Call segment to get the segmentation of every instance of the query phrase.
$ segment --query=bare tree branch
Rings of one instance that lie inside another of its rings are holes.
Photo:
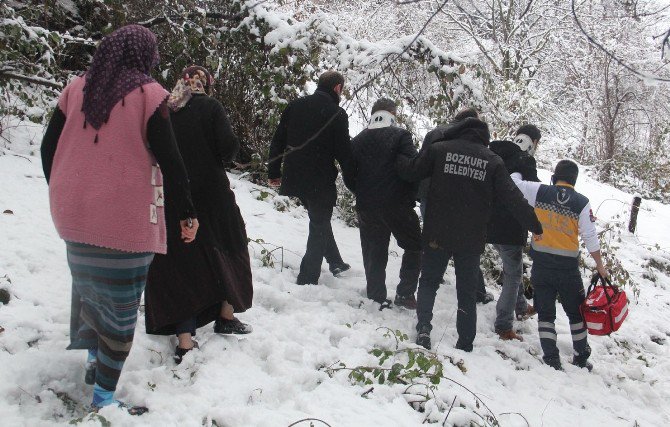
[[[621,66],[632,73],[637,77],[643,80],[651,80],[659,82],[670,83],[670,78],[666,78],[647,74],[639,71],[618,57],[599,42],[591,35],[586,31],[578,17],[576,11],[575,0],[571,0],[571,7],[573,18],[580,31],[585,35],[590,44],[596,47]],[[670,30],[666,38],[670,38]]]

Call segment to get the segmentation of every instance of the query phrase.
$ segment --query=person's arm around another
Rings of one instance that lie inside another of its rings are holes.
[[[415,157],[418,153],[416,148],[414,145],[411,133],[409,132],[403,132],[399,143],[398,154],[406,157],[411,158]]]
[[[515,172],[510,175],[511,179],[522,193],[524,197],[528,202],[529,206],[535,207],[537,194],[540,187],[542,183],[539,182],[524,180],[520,172]]]
[[[343,179],[345,184],[351,191],[355,191],[356,166],[356,162],[353,155],[347,114],[344,110],[340,108],[337,116],[333,125],[335,129],[334,155],[341,168]]]
[[[150,148],[167,180],[171,183],[171,190],[174,196],[172,200],[178,207],[180,213],[181,238],[188,244],[195,239],[199,225],[191,197],[187,172],[177,145],[171,124],[168,108],[165,101],[151,117],[147,124],[147,137]]]
[[[420,151],[418,155],[411,158],[403,154],[399,154],[396,159],[396,170],[401,178],[407,181],[414,182],[431,176],[433,171],[433,161],[435,154],[434,144]]]
[[[270,145],[268,164],[268,183],[271,187],[278,188],[281,184],[281,168],[284,154],[287,147],[288,124],[291,105],[289,103],[282,113],[281,118]]]
[[[498,198],[508,209],[521,225],[536,235],[541,235],[543,232],[542,226],[536,215],[533,207],[535,203],[536,196],[540,183],[528,183],[538,185],[534,191],[529,187],[527,193],[522,192],[513,179],[508,174],[501,160],[495,169],[493,178],[494,188],[494,192]]]

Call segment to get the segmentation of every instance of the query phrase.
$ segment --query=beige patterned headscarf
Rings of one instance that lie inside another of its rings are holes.
[[[198,66],[190,66],[183,71],[182,76],[177,82],[168,99],[168,106],[173,111],[178,111],[187,104],[194,94],[202,94],[211,95],[211,89],[213,82],[211,75],[205,68]]]

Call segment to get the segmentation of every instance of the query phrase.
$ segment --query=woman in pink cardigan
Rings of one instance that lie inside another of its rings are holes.
[[[72,275],[71,349],[89,349],[85,381],[94,384],[92,406],[94,410],[112,404],[127,407],[131,414],[143,414],[147,408],[126,405],[114,399],[118,379],[132,344],[140,299],[145,286],[148,268],[155,253],[166,253],[166,228],[163,209],[163,172],[174,193],[172,201],[180,213],[181,237],[186,243],[194,240],[198,225],[191,199],[186,171],[175,141],[166,104],[168,93],[149,74],[158,61],[156,37],[150,30],[137,25],[129,25],[114,32],[100,42],[90,67],[84,76],[76,78],[63,90],[44,137],[41,149],[44,172],[48,183],[52,218],[59,234],[66,242],[68,262]]]

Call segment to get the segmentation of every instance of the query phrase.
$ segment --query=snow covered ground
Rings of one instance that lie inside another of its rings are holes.
[[[399,349],[413,348],[415,317],[409,310],[396,309],[380,311],[363,297],[365,285],[357,230],[334,220],[334,232],[344,258],[354,267],[345,278],[332,278],[324,264],[321,285],[301,287],[294,284],[307,233],[307,213],[297,206],[278,212],[282,198],[263,195],[256,186],[230,175],[250,236],[284,248],[284,267],[281,271],[281,250],[273,251],[275,267],[263,267],[262,244],[251,243],[255,290],[254,307],[238,317],[254,326],[254,333],[243,338],[215,335],[210,326],[199,330],[200,350],[190,353],[179,367],[170,359],[174,347],[167,338],[146,336],[141,316],[135,344],[122,375],[117,396],[125,401],[148,406],[151,412],[137,419],[118,409],[104,408],[99,414],[114,425],[245,426],[288,426],[304,418],[317,418],[313,426],[419,426],[426,420],[444,425],[490,425],[515,426],[661,426],[670,425],[670,331],[669,318],[670,206],[644,201],[637,234],[622,233],[618,256],[639,285],[640,297],[620,331],[609,337],[590,337],[595,368],[591,374],[568,364],[571,347],[568,323],[560,309],[557,323],[565,373],[542,365],[536,319],[515,323],[525,342],[502,342],[493,331],[495,303],[478,307],[478,333],[472,354],[454,350],[456,306],[453,268],[438,294],[432,339],[447,378],[434,388],[422,414],[410,406],[405,384],[363,385],[351,382],[345,369],[328,375],[324,367],[378,366],[380,359],[369,352],[375,347],[394,350],[397,341],[385,334],[388,328],[406,333],[410,340],[399,342]],[[92,388],[83,384],[84,351],[66,351],[70,310],[70,279],[65,257],[65,247],[54,230],[49,214],[47,190],[38,157],[0,156],[0,287],[11,292],[11,303],[0,308],[0,378],[0,426],[64,424],[86,415]],[[626,215],[631,196],[583,177],[577,188],[590,197],[601,227]],[[400,261],[400,250],[392,243],[387,282],[393,297]],[[85,418],[82,424],[99,425],[104,419]],[[541,177],[548,182],[549,173],[543,170]],[[309,426],[307,420],[294,425]],[[393,357],[383,365],[390,368]]]

